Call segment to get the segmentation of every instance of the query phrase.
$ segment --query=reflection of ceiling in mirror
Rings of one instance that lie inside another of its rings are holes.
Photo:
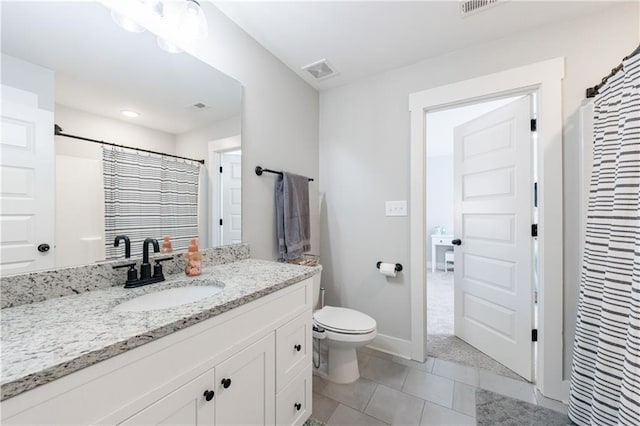
[[[95,2],[42,2],[2,1],[2,52],[56,71],[56,103],[122,121],[120,111],[124,109],[138,111],[142,115],[134,120],[136,124],[175,134],[201,127],[214,121],[224,120],[241,114],[241,87],[238,82],[186,53],[170,54],[161,50],[156,44],[156,37],[148,33],[133,33],[125,31],[114,23],[107,8]],[[200,110],[188,107],[196,103],[202,103],[210,107]]]

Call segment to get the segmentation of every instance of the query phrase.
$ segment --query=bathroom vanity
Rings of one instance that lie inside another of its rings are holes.
[[[311,414],[311,375],[312,360],[311,327],[314,277],[321,269],[250,259],[244,259],[207,268],[201,277],[190,280],[179,274],[169,276],[166,282],[128,290],[116,286],[4,309],[2,315],[2,424],[192,424],[196,425],[257,424],[301,425]],[[218,286],[220,291],[194,302],[161,309],[145,310],[131,301],[144,295],[186,287]]]

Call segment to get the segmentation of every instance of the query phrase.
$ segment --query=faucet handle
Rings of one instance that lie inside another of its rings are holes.
[[[173,255],[169,257],[162,258],[156,259],[154,259],[155,263],[153,270],[153,277],[156,278],[162,278],[164,281],[164,277],[161,262],[162,262],[173,259]]]
[[[137,263],[133,262],[135,263],[130,263],[126,264],[113,266],[113,269],[117,269],[127,267],[130,269],[127,272],[127,278],[126,285],[130,284],[134,282],[138,281],[138,273],[136,268],[137,264]]]

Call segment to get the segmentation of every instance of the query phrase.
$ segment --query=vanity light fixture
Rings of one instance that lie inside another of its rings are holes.
[[[111,15],[114,21],[121,27],[130,32],[144,32],[146,28],[138,23],[141,14],[161,20],[166,29],[168,34],[157,38],[158,47],[170,53],[179,53],[183,51],[178,45],[186,45],[206,38],[208,34],[208,26],[205,14],[197,0],[139,0],[135,1],[130,0],[121,4],[118,10],[112,10]]]
[[[136,118],[140,116],[140,113],[130,110],[121,110],[121,114],[129,118]]]
[[[127,31],[137,33],[145,32],[145,28],[138,24],[132,19],[125,15],[119,13],[114,10],[111,11],[111,16],[115,23]]]
[[[208,34],[208,26],[206,17],[198,1],[194,0],[186,0],[179,2],[168,2],[164,4],[162,17],[168,27],[172,31],[173,35],[171,38],[179,43],[175,43],[164,38],[158,37],[157,42],[160,48],[170,53],[180,53],[184,51],[179,48],[177,44],[188,44],[205,39]]]
[[[157,37],[157,43],[160,48],[165,51],[169,53],[181,53],[184,51],[178,47],[174,44],[167,41],[167,40],[160,37]]]
[[[189,41],[197,41],[205,39],[208,34],[208,27],[206,17],[198,1],[194,0],[186,0],[180,4],[178,23],[178,29],[182,37]]]

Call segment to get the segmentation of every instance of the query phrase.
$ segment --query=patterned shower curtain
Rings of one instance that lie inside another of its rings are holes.
[[[590,191],[585,248],[579,298],[571,380],[569,417],[579,425],[640,425],[640,54],[623,62],[623,69],[609,79],[595,100],[594,125],[594,160]]]
[[[123,248],[112,247],[116,235],[125,234],[130,238],[132,256],[142,256],[142,242],[147,238],[154,238],[160,241],[164,235],[170,236],[174,251],[187,249],[190,238],[198,238],[198,201],[199,163],[177,161],[173,159],[144,155],[107,148],[103,148],[103,159],[105,202],[105,242],[107,259],[122,258]]]

